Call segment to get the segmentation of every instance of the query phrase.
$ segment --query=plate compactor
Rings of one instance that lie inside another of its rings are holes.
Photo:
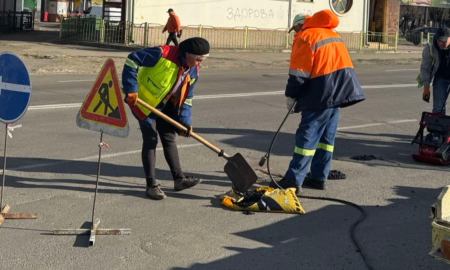
[[[420,122],[420,128],[411,144],[419,144],[419,154],[412,154],[413,159],[417,161],[440,165],[450,165],[450,116],[446,116],[442,113],[446,105],[445,101],[440,113],[435,113],[423,112]],[[450,92],[450,86],[447,92],[447,99]],[[425,128],[429,132],[424,136]]]

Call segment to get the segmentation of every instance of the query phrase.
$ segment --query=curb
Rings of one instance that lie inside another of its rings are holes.
[[[69,45],[74,45],[87,46],[101,48],[114,49],[124,51],[129,51],[131,52],[142,48],[144,47],[138,46],[132,46],[112,44],[98,43],[94,42],[78,41],[63,40],[59,40],[54,43]],[[212,52],[225,52],[248,53],[263,53],[261,52],[268,53],[272,52],[275,53],[291,53],[291,50],[281,49],[283,50],[263,49],[256,50],[254,49],[245,49],[247,50],[239,49],[211,49]],[[420,54],[421,56],[422,52],[421,51],[401,50],[393,51],[395,50],[381,51],[356,51],[352,50],[354,51],[349,51],[350,54]]]

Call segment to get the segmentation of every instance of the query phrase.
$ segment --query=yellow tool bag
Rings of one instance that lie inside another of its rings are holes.
[[[289,188],[284,191],[279,189],[274,189],[270,187],[260,187],[253,191],[247,191],[243,196],[232,190],[226,193],[221,197],[223,205],[234,210],[243,211],[261,211],[281,213],[306,214],[295,194],[295,188]]]

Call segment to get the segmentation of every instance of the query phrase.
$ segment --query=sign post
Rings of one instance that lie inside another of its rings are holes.
[[[100,132],[99,154],[97,172],[92,214],[92,225],[90,230],[82,229],[75,229],[53,230],[54,235],[71,235],[90,234],[89,243],[89,247],[95,244],[95,235],[127,235],[131,234],[131,229],[99,229],[100,219],[95,219],[95,210],[99,185],[101,162],[102,147],[109,147],[109,145],[103,141],[103,134],[107,134],[118,137],[124,138],[128,136],[129,128],[124,104],[122,99],[120,87],[114,62],[112,59],[108,59],[99,74],[90,92],[87,96],[76,118],[76,122],[79,127]]]
[[[16,128],[21,127],[21,125],[11,126],[11,124],[19,120],[25,113],[28,107],[32,88],[28,72],[22,61],[16,55],[9,53],[2,53],[0,56],[0,122],[5,124],[4,158],[3,163],[3,170],[1,191],[0,198],[0,227],[4,220],[5,219],[37,219],[37,214],[9,213],[11,206],[3,204],[4,196],[6,173],[7,149],[7,142],[8,136],[12,138],[11,132]]]

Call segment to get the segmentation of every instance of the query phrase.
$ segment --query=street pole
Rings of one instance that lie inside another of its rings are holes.
[[[13,11],[14,9],[13,18],[13,30],[17,29],[16,28],[16,12],[17,4],[17,0],[14,0],[14,7]],[[7,0],[3,0],[5,1]]]
[[[98,191],[99,182],[101,163],[101,157],[103,142],[103,130],[101,133],[100,139],[99,150],[99,154],[97,171],[97,175],[95,191],[94,198],[92,216],[92,229],[94,229],[95,219],[95,213],[96,199]]]
[[[425,9],[425,18],[424,16],[425,21],[425,25],[428,26],[428,15],[429,9],[427,6]]]
[[[3,13],[2,22],[3,26],[7,25],[6,24],[6,0],[3,0],[3,6],[2,15]]]
[[[5,133],[4,152],[4,156],[3,169],[2,182],[0,200],[0,211],[4,210],[3,209],[3,204],[4,190],[6,174],[6,167],[7,149],[7,144],[8,130],[9,124],[5,124]]]
[[[288,29],[292,28],[291,27],[291,21],[292,5],[292,0],[289,0],[288,11]]]

